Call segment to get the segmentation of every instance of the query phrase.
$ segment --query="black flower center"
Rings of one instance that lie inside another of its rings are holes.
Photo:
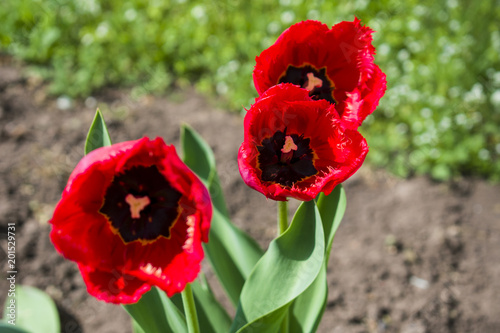
[[[314,100],[325,99],[331,103],[335,103],[332,92],[334,88],[333,85],[326,74],[326,67],[324,67],[319,70],[310,65],[306,65],[299,67],[291,66],[291,64],[280,78],[278,83],[290,83],[301,86],[303,88],[309,90],[309,94]]]
[[[181,193],[175,190],[155,166],[136,166],[116,176],[106,191],[103,205],[99,211],[107,217],[112,226],[119,234],[126,244],[137,240],[145,242],[152,241],[161,236],[170,238],[170,230],[179,215],[179,201],[181,197]]]
[[[259,153],[258,159],[259,167],[262,172],[261,180],[278,183],[284,186],[291,187],[297,182],[305,178],[313,175],[317,173],[313,163],[314,154],[310,146],[310,139],[296,134],[286,135],[286,127],[284,132],[278,131],[271,137],[263,140],[261,146],[257,146]]]

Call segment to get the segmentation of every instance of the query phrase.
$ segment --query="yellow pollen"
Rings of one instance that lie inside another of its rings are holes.
[[[296,151],[298,148],[296,144],[294,142],[291,136],[286,136],[285,141],[285,143],[282,149],[281,150],[282,153],[288,153],[293,150]]]
[[[303,87],[304,88],[309,91],[311,91],[315,88],[317,87],[319,88],[322,86],[323,82],[322,80],[316,77],[315,77],[313,73],[308,73],[307,76],[308,80],[307,81],[307,86],[305,83]]]
[[[159,267],[155,267],[150,263],[149,263],[145,266],[141,266],[140,269],[147,274],[155,276],[159,278],[163,278],[162,273],[162,269]]]
[[[150,200],[148,196],[142,197],[136,197],[132,194],[128,194],[125,198],[125,201],[129,204],[130,208],[131,217],[135,219],[140,218],[140,212],[146,207],[150,204]]]
[[[186,223],[188,227],[187,230],[187,237],[185,242],[182,248],[187,252],[192,252],[193,248],[194,236],[194,229],[195,221],[194,217],[191,215],[187,217]]]

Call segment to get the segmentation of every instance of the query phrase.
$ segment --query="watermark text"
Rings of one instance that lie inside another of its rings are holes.
[[[9,324],[15,325],[16,321],[17,306],[16,301],[16,278],[17,274],[16,257],[16,244],[15,223],[8,223],[7,232],[7,271],[6,269],[8,283],[7,301],[8,303],[4,306],[6,307],[5,318]]]

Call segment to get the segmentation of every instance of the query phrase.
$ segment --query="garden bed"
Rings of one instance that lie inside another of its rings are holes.
[[[335,239],[328,271],[329,293],[327,309],[318,332],[500,332],[500,278],[500,223],[500,187],[474,178],[451,183],[434,183],[425,178],[399,179],[365,165],[345,186],[348,201],[347,212]],[[243,138],[242,117],[213,108],[207,101],[191,91],[170,93],[168,98],[145,95],[139,98],[130,97],[129,91],[108,89],[93,98],[78,101],[48,97],[46,86],[39,80],[24,77],[20,69],[4,58],[0,64],[0,224],[4,234],[8,223],[16,223],[16,257],[18,269],[17,283],[34,286],[46,291],[56,302],[61,313],[62,332],[131,332],[129,318],[121,307],[99,302],[88,295],[76,265],[62,258],[54,249],[48,238],[50,227],[47,223],[73,168],[83,155],[84,140],[97,106],[101,107],[113,142],[149,137],[162,136],[166,142],[178,145],[180,124],[185,121],[199,131],[215,151],[222,185],[234,223],[255,237],[264,249],[274,236],[276,203],[247,187],[240,178],[236,160],[238,148]],[[1,238],[0,265],[6,267],[6,240]],[[8,287],[7,280],[3,277],[0,281],[0,302],[4,301]],[[203,268],[210,280],[215,282],[206,262]],[[221,288],[214,284],[217,294],[222,297]],[[292,209],[298,205],[293,200]]]

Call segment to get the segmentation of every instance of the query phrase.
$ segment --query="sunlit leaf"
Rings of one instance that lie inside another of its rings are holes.
[[[53,300],[44,292],[34,287],[17,285],[15,289],[15,295],[13,294],[7,298],[4,307],[4,320],[15,319],[15,324],[18,328],[26,331],[30,333],[60,333],[60,320],[57,308]],[[1,331],[3,332],[3,327]]]
[[[136,325],[145,332],[150,333],[169,333],[186,332],[187,328],[184,316],[172,301],[166,296],[164,292],[153,286],[150,291],[144,294],[138,302],[133,304],[128,304],[123,306],[133,319]]]
[[[342,185],[338,184],[331,193],[327,196],[322,193],[318,196],[317,205],[323,223],[323,227],[325,235],[326,253],[326,263],[328,260],[335,235],[344,215],[346,208],[346,195]]]
[[[267,252],[261,258],[248,278],[243,287],[236,317],[231,328],[231,332],[277,332],[282,321],[286,316],[289,308],[293,301],[311,285],[319,274],[323,264],[325,249],[323,229],[319,212],[314,201],[301,203],[287,231],[271,242]]]
[[[0,332],[5,333],[30,333],[18,327],[13,325],[14,324],[9,324],[4,322],[0,322]]]
[[[203,333],[211,333],[228,332],[231,325],[231,319],[225,310],[215,298],[213,293],[203,275],[198,279],[200,280],[192,284],[192,287],[198,315],[200,327]]]
[[[335,234],[340,224],[346,208],[346,197],[342,185],[338,185],[327,197],[322,193],[318,196],[317,206],[320,213],[323,226],[326,247],[325,248],[325,256],[323,266],[314,283],[309,286],[309,288],[296,299],[292,306],[290,318],[290,333],[315,332],[323,316],[326,305],[328,293],[328,286],[326,278],[326,274],[329,257]]]
[[[316,332],[318,326],[325,311],[328,293],[327,277],[326,272],[326,264],[324,264],[314,282],[293,302],[290,313],[290,333],[297,333]]]
[[[146,333],[136,321],[132,319],[132,329],[134,333]]]
[[[217,173],[213,152],[207,143],[189,125],[183,125],[181,129],[181,144],[184,162],[192,169],[209,188],[214,210],[211,228],[209,237],[210,241],[204,245],[207,256],[211,263],[215,273],[227,293],[230,300],[236,305],[244,282],[263,252],[255,241],[245,233],[230,222],[229,216]]]
[[[97,109],[95,116],[88,133],[85,144],[85,154],[87,154],[93,150],[102,147],[111,145],[111,140],[105,123],[101,111]]]
[[[196,307],[199,325],[203,333],[210,333],[227,332],[231,324],[231,319],[225,310],[216,299],[203,273],[200,273],[197,279],[191,283],[195,303]],[[184,306],[181,295],[180,293],[173,295],[170,299],[180,312],[184,314]]]

